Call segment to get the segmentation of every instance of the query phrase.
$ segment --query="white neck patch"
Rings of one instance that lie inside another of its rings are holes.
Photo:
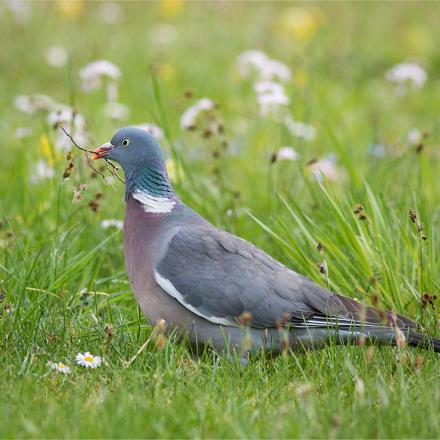
[[[175,200],[169,198],[153,196],[148,192],[144,190],[136,189],[132,194],[133,198],[137,200],[141,203],[143,208],[145,212],[152,213],[166,213],[171,212],[174,207],[176,203]]]

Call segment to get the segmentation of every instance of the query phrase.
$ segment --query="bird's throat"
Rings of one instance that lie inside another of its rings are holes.
[[[131,193],[133,198],[141,203],[145,212],[158,214],[171,212],[177,203],[177,198],[169,181],[168,176],[164,167],[159,167],[149,166],[141,169],[127,179],[127,196]]]

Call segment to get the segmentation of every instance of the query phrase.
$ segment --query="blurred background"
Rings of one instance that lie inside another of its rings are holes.
[[[0,415],[4,436],[57,437],[173,436],[276,437],[289,436],[438,437],[438,359],[403,350],[366,351],[358,347],[325,350],[308,356],[283,358],[271,364],[258,363],[245,370],[210,362],[194,362],[186,350],[173,342],[150,347],[128,372],[125,365],[152,332],[138,310],[125,273],[122,240],[124,186],[100,160],[91,164],[59,127],[60,123],[78,145],[90,150],[108,141],[120,126],[141,125],[160,140],[173,186],[182,200],[216,225],[248,239],[278,259],[322,285],[375,306],[391,308],[421,322],[421,330],[439,336],[440,220],[440,48],[438,34],[440,2],[193,2],[187,1],[113,2],[5,0],[0,3],[0,120],[2,153],[0,173],[0,361],[4,372],[0,387],[6,409]],[[73,369],[75,353],[87,350],[103,357],[103,368],[89,375]],[[72,380],[48,368],[47,362],[63,361],[72,367]]]
[[[323,181],[352,208],[365,202],[365,181],[388,207],[402,207],[396,214],[401,221],[406,221],[408,208],[420,202],[430,218],[438,222],[438,161],[439,115],[438,111],[440,51],[435,32],[440,9],[437,3],[202,2],[173,1],[141,2],[98,2],[74,1],[32,2],[13,0],[0,3],[0,36],[5,45],[1,53],[0,113],[4,151],[0,176],[3,215],[19,229],[38,235],[78,221],[104,228],[120,228],[123,216],[122,185],[111,176],[104,182],[56,124],[62,124],[80,146],[91,149],[110,139],[115,130],[129,124],[141,125],[158,137],[165,151],[170,177],[184,201],[219,225],[264,243],[260,227],[243,214],[251,212],[276,224],[286,211],[278,193],[303,211],[326,217],[315,191]],[[100,163],[100,172],[108,173]]]

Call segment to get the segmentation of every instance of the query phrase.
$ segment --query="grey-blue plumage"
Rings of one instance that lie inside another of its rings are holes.
[[[291,348],[307,347],[318,348],[332,340],[339,344],[354,341],[362,335],[381,343],[394,344],[404,334],[409,344],[440,351],[440,341],[415,333],[417,324],[406,317],[392,313],[382,313],[371,307],[367,307],[352,299],[330,292],[275,260],[263,251],[243,239],[216,228],[180,201],[174,192],[167,175],[161,150],[156,140],[142,128],[128,127],[118,131],[110,142],[95,150],[96,158],[106,158],[120,163],[126,176],[126,214],[124,228],[124,246],[127,272],[137,300],[143,312],[152,324],[163,318],[171,327],[185,334],[194,343],[211,344],[218,349],[242,347],[244,337],[250,338],[251,347],[278,352],[286,341],[285,334]],[[244,320],[248,331],[243,331]]]

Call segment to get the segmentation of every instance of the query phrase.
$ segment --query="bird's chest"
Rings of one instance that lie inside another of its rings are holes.
[[[141,216],[136,215],[136,213],[127,213],[124,225],[124,249],[126,268],[128,276],[135,289],[140,285],[147,285],[152,279],[154,261],[154,257],[157,253],[157,226],[154,221],[147,221]]]

